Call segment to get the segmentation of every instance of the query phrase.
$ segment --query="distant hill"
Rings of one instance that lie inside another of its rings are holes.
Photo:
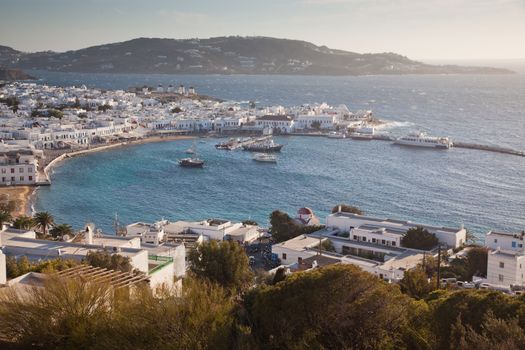
[[[22,80],[35,79],[35,78],[27,74],[23,71],[21,69],[13,68],[6,68],[0,67],[0,81],[7,81]]]
[[[303,41],[271,38],[267,37],[218,37],[207,39],[174,39],[140,38],[118,43],[95,46],[61,53],[51,52],[23,53],[4,46],[0,46],[0,64],[18,68],[71,72],[145,73],[226,74],[286,74],[309,75],[350,75],[395,74],[507,74],[513,71],[500,68],[447,65],[432,65],[411,60],[406,57],[393,53],[362,54],[328,48]]]

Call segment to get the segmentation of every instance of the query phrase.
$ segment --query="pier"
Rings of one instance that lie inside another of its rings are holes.
[[[507,154],[518,156],[525,157],[525,151],[516,150],[509,148],[496,146],[477,144],[473,143],[459,142],[453,142],[453,147],[458,148],[472,149],[493,152]]]

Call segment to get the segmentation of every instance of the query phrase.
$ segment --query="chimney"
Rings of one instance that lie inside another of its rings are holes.
[[[342,208],[340,204],[338,207],[338,213],[341,213]]]
[[[94,244],[93,243],[93,231],[91,227],[87,225],[85,233],[86,239],[86,243],[90,245]]]

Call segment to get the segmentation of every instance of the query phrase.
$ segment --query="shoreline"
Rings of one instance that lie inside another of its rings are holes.
[[[65,152],[51,160],[41,171],[41,176],[44,176],[49,185],[51,184],[50,179],[50,171],[51,171],[62,162],[70,158],[87,154],[101,152],[118,148],[153,143],[167,142],[174,141],[192,139],[197,138],[197,136],[178,135],[176,136],[152,136],[137,140],[119,142],[107,145],[103,145],[87,149],[69,152]],[[7,193],[12,189],[23,189],[23,191],[18,194],[19,208],[11,214],[14,216],[26,215],[31,216],[34,214],[34,205],[37,193],[41,185],[37,185],[35,186],[21,186],[0,188],[0,194],[4,193],[5,189]]]

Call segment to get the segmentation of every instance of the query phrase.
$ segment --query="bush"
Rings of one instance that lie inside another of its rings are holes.
[[[86,263],[92,266],[125,272],[131,272],[133,269],[129,257],[125,257],[121,255],[117,254],[111,254],[107,251],[92,251],[88,252],[85,259]]]

